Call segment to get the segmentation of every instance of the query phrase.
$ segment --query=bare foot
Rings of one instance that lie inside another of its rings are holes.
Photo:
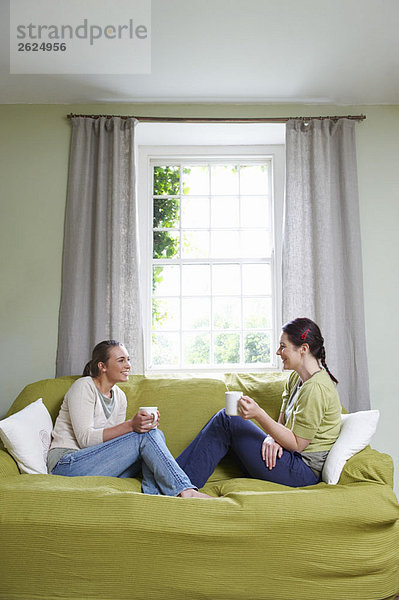
[[[190,488],[190,489],[183,490],[179,495],[180,497],[185,498],[198,498],[209,499],[214,498],[214,497],[204,493],[202,493],[194,489]]]

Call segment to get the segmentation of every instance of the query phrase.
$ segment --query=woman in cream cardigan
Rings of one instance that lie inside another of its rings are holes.
[[[94,475],[118,477],[136,477],[139,473],[143,475],[142,488],[144,493],[186,497],[210,498],[199,492],[176,462],[165,444],[164,435],[153,421],[153,416],[144,411],[139,411],[134,417],[126,420],[127,403],[125,393],[115,384],[128,381],[130,369],[130,359],[123,344],[113,340],[100,342],[93,350],[92,360],[87,363],[81,378],[75,381],[65,396],[52,433],[52,441],[48,457],[48,470],[52,475],[75,476]]]

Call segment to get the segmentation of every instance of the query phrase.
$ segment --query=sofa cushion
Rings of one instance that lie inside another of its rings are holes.
[[[237,390],[250,397],[258,403],[273,419],[277,420],[279,416],[282,403],[282,395],[287,377],[287,373],[279,372],[269,372],[265,373],[225,373],[225,380],[228,390],[232,391]]]
[[[48,411],[40,398],[14,414],[0,421],[0,436],[2,441],[9,452],[16,461],[21,471],[30,474],[47,474],[47,456],[50,443],[53,424]]]
[[[360,411],[353,413],[341,415],[341,430],[338,438],[332,447],[328,455],[323,468],[322,475],[323,481],[329,484],[337,484],[346,461],[358,452],[364,449],[369,443],[376,430],[379,418],[379,410],[369,410],[367,411]]]

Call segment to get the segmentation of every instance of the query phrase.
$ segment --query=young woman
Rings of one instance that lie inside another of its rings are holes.
[[[136,477],[141,471],[143,476],[142,487],[144,493],[186,497],[208,498],[208,496],[197,491],[187,476],[176,462],[167,447],[162,433],[153,422],[153,416],[143,411],[137,413],[133,418],[126,420],[126,411],[127,403],[125,393],[114,384],[128,381],[130,369],[130,361],[126,348],[119,342],[111,340],[99,343],[93,350],[92,360],[85,367],[82,378],[76,380],[66,394],[54,427],[48,459],[48,469],[51,474],[69,476],[100,475],[116,477]]]
[[[226,416],[224,409],[215,415],[176,460],[197,487],[202,487],[226,453],[232,449],[247,476],[294,487],[314,485],[320,481],[323,465],[329,451],[339,435],[341,419],[341,407],[335,384],[339,383],[330,372],[325,361],[324,341],[319,328],[314,322],[306,318],[298,318],[284,325],[277,354],[281,357],[284,369],[292,371],[284,390],[281,412],[277,423],[252,399],[244,395],[239,402],[239,416]],[[255,419],[261,427],[256,426],[250,419]]]

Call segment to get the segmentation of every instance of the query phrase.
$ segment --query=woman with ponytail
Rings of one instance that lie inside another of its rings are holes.
[[[92,358],[84,368],[83,376],[74,382],[66,394],[54,427],[48,459],[48,472],[54,475],[71,476],[90,476],[135,477],[141,473],[143,477],[142,488],[144,493],[186,497],[208,498],[208,496],[199,492],[176,462],[168,449],[162,432],[153,421],[153,416],[144,411],[139,411],[133,418],[126,420],[127,403],[125,393],[115,384],[128,381],[130,369],[130,359],[123,344],[114,340],[107,340],[98,344],[93,351]]]
[[[277,353],[281,358],[284,370],[292,370],[285,387],[280,415],[277,422],[250,397],[242,396],[239,402],[239,416],[227,416],[224,410],[218,412],[178,458],[178,462],[196,486],[202,487],[225,454],[231,449],[237,457],[246,476],[295,487],[313,485],[321,481],[321,472],[329,451],[339,435],[341,420],[341,407],[336,387],[337,381],[327,366],[323,339],[319,327],[309,318],[299,318],[284,324]],[[255,419],[260,426],[255,425],[250,419]]]

